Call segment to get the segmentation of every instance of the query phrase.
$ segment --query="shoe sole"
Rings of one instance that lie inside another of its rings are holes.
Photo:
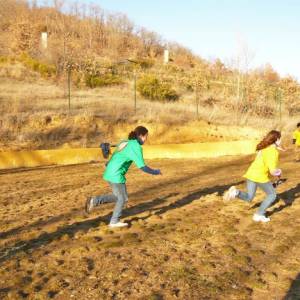
[[[229,201],[230,200],[229,196],[229,192],[228,191],[224,194],[223,199],[225,201]]]
[[[271,221],[271,220],[264,221],[262,220],[257,220],[253,219],[254,222],[258,222],[267,223]]]
[[[90,213],[92,209],[90,209],[90,204],[91,198],[87,198],[85,205],[85,210],[86,214],[89,214]]]
[[[109,228],[123,228],[128,227],[128,225],[120,226],[113,226],[109,225]]]

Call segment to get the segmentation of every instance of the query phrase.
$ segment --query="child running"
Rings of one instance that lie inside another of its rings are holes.
[[[120,221],[122,210],[128,200],[126,185],[126,180],[125,176],[133,161],[138,168],[147,173],[153,175],[161,175],[161,171],[158,169],[156,170],[146,166],[143,157],[143,151],[141,146],[146,142],[148,135],[148,130],[142,126],[138,126],[135,130],[130,133],[127,140],[122,141],[117,145],[116,149],[106,167],[103,177],[109,184],[112,190],[112,194],[89,197],[87,199],[85,207],[86,213],[90,213],[93,209],[93,208],[102,204],[116,202],[115,207],[109,225],[111,228],[128,226],[128,224]]]
[[[296,162],[300,162],[300,123],[297,124],[297,128],[293,133],[293,144],[295,144],[295,158]]]
[[[261,188],[266,193],[266,197],[261,204],[258,210],[253,216],[253,220],[257,222],[269,222],[270,218],[265,216],[266,211],[276,199],[276,192],[269,177],[269,174],[280,178],[282,171],[277,168],[279,156],[279,152],[277,149],[281,143],[281,133],[278,131],[272,130],[256,147],[257,154],[255,159],[250,166],[244,176],[247,180],[247,192],[238,191],[233,185],[224,195],[224,200],[230,200],[236,198],[236,197],[247,202],[251,202],[256,193],[257,187]]]

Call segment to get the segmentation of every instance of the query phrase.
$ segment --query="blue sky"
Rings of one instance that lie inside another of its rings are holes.
[[[107,11],[125,13],[136,25],[145,27],[162,35],[165,39],[177,42],[189,48],[196,54],[207,59],[220,58],[227,63],[238,54],[241,45],[246,45],[253,57],[249,66],[253,68],[269,63],[282,75],[290,74],[300,80],[300,0],[197,0],[144,0],[95,0],[82,2],[94,2]]]

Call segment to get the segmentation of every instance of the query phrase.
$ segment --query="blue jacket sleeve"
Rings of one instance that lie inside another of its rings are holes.
[[[153,175],[159,175],[160,171],[159,170],[155,170],[147,166],[142,167],[140,169],[146,173]]]

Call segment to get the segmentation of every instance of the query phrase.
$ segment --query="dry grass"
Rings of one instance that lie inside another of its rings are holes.
[[[219,103],[207,104],[208,95],[202,95],[197,116],[194,94],[190,93],[183,95],[182,100],[175,102],[152,102],[137,96],[137,113],[134,112],[134,102],[132,85],[128,83],[119,87],[111,87],[92,89],[72,89],[71,104],[71,111],[68,110],[68,100],[66,96],[66,87],[52,84],[40,78],[35,78],[28,76],[29,80],[24,80],[13,78],[5,78],[0,81],[0,101],[1,125],[0,136],[3,149],[44,148],[60,147],[67,143],[72,147],[97,146],[103,140],[115,140],[121,138],[137,124],[145,124],[149,127],[151,134],[150,143],[178,143],[223,140],[233,140],[256,137],[269,128],[278,128],[288,131],[292,129],[297,120],[284,116],[281,123],[276,118],[270,119],[254,117],[249,112],[242,114],[236,111],[225,109],[233,104],[231,99],[223,100]]]

